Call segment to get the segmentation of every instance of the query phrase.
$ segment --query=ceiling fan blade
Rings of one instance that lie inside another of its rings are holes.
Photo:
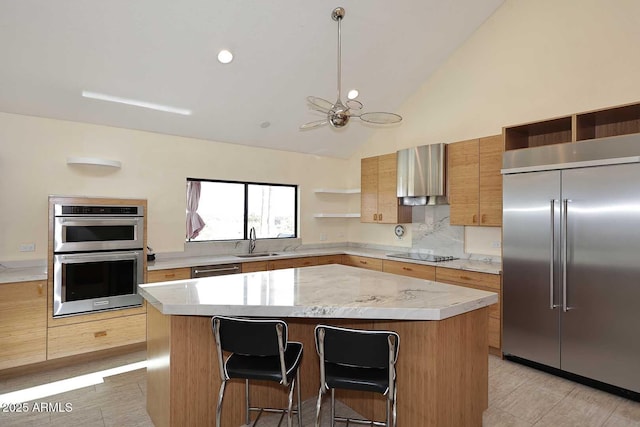
[[[360,102],[356,100],[352,99],[348,99],[346,102],[348,108],[351,109],[355,110],[359,110],[363,108],[363,104]]]
[[[299,129],[301,130],[305,130],[312,129],[328,124],[327,118],[322,120],[314,121],[301,125]]]
[[[388,124],[397,123],[402,121],[402,116],[393,113],[383,112],[368,112],[360,115],[359,118],[364,121],[369,123],[380,124]]]
[[[324,99],[318,97],[312,96],[308,96],[307,99],[308,103],[309,103],[311,108],[327,113],[333,108],[334,104]]]

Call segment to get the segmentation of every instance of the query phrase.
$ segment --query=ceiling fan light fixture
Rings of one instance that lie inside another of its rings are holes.
[[[219,62],[223,64],[227,64],[231,62],[233,59],[233,54],[228,50],[224,49],[219,52],[217,57]]]
[[[298,129],[303,130],[312,129],[329,124],[335,128],[341,128],[347,125],[351,118],[356,118],[368,123],[384,125],[398,123],[402,121],[402,117],[394,113],[378,112],[374,112],[364,113],[360,111],[363,107],[363,104],[355,99],[358,95],[358,91],[354,89],[349,91],[347,99],[344,104],[341,100],[341,22],[345,15],[345,10],[341,6],[333,10],[331,16],[333,20],[337,22],[338,26],[337,72],[337,100],[333,103],[319,97],[309,96],[307,98],[308,105],[310,109],[326,114],[326,119],[322,120],[318,120],[304,124]]]

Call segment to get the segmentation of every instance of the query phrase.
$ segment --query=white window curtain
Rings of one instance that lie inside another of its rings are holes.
[[[187,208],[186,223],[187,239],[192,239],[196,238],[204,227],[205,223],[201,217],[197,212],[199,204],[201,189],[201,182],[197,181],[187,181]]]

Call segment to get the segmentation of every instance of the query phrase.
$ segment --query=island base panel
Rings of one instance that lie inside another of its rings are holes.
[[[482,426],[482,412],[488,407],[488,370],[487,339],[488,309],[484,308],[440,321],[358,321],[351,319],[324,319],[290,318],[285,319],[289,325],[289,340],[303,342],[304,354],[300,369],[302,400],[317,396],[319,385],[319,371],[313,332],[317,323],[349,327],[394,330],[401,334],[398,365],[398,425],[403,426]],[[215,411],[220,382],[216,352],[210,324],[210,316],[167,316],[150,307],[148,317],[148,372],[147,409],[156,426],[215,425]],[[385,416],[385,398],[376,394],[338,390],[335,397],[365,416],[383,420]],[[232,381],[227,384],[222,414],[224,426],[236,427],[244,423],[244,382]],[[268,382],[252,382],[251,401],[253,406],[286,407],[286,391],[284,387]],[[330,404],[328,395],[324,404]]]

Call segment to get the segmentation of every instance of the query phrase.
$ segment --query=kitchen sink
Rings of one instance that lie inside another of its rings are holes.
[[[236,257],[245,258],[262,257],[279,255],[276,253],[250,253],[252,254],[247,254],[235,255]]]

